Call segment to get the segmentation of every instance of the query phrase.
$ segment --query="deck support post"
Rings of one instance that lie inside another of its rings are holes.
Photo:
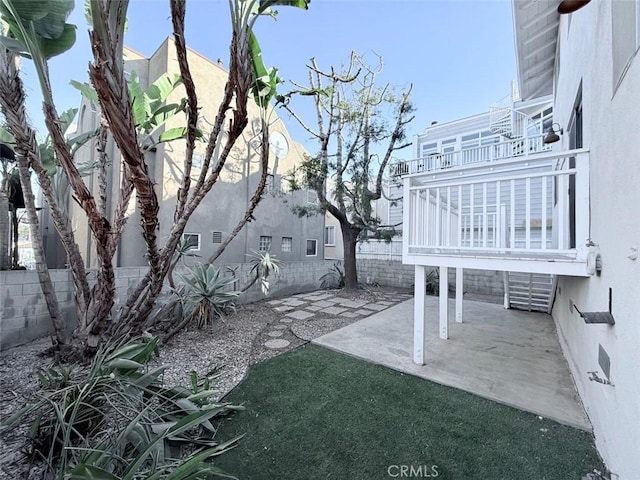
[[[458,267],[456,270],[456,299],[455,303],[456,307],[455,319],[457,323],[463,323],[463,268]]]
[[[448,267],[444,266],[440,266],[439,269],[440,273],[439,284],[439,337],[442,339],[448,339]]]
[[[414,294],[414,319],[413,360],[415,364],[421,365],[425,365],[425,345],[426,341],[425,332],[426,328],[425,307],[426,285],[425,266],[421,265],[415,265]]]
[[[509,279],[509,272],[505,271],[503,273],[504,296],[504,308],[509,310],[510,306]]]

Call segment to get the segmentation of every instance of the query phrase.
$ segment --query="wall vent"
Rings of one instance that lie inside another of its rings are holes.
[[[610,378],[610,358],[609,356],[601,344],[599,344],[599,351],[598,358],[599,364],[604,374],[609,381]]]
[[[212,241],[214,244],[218,243],[222,243],[222,232],[220,231],[213,231],[212,234]]]

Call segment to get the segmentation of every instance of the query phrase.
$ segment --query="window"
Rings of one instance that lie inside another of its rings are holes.
[[[335,246],[335,226],[326,226],[325,228],[324,241],[325,246]]]
[[[492,144],[497,143],[500,141],[499,136],[494,133],[490,131],[484,131],[480,133],[481,139],[480,144],[483,146]]]
[[[308,239],[306,243],[306,256],[317,256],[317,240],[313,239]]]
[[[312,190],[308,189],[310,190],[307,190],[307,203],[312,204],[318,204],[318,196],[316,191]]]
[[[284,252],[292,252],[292,237],[282,237],[281,246],[281,251]]]
[[[453,138],[454,139],[448,139],[441,142],[442,149],[442,153],[450,153],[454,151],[456,147],[457,139]]]
[[[437,152],[437,143],[430,143],[428,144],[423,144],[422,147],[422,151],[421,156],[424,157],[433,154]]]
[[[184,233],[182,237],[183,242],[186,248],[195,251],[200,251],[200,233]]]
[[[266,252],[270,250],[271,246],[272,237],[270,236],[260,236],[259,245],[259,251],[262,252]]]
[[[465,149],[477,147],[479,144],[479,138],[480,134],[478,133],[474,133],[476,134],[473,134],[462,136],[461,141],[461,149],[463,150]]]
[[[275,185],[274,176],[273,174],[267,174],[266,179],[265,191],[268,192],[273,192],[274,190]]]
[[[212,243],[216,244],[221,243],[222,243],[222,232],[220,231],[213,231],[212,234]]]

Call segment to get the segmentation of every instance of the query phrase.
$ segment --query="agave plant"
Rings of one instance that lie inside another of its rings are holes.
[[[216,318],[221,318],[227,311],[235,309],[234,302],[241,292],[228,289],[235,281],[231,278],[224,278],[221,274],[220,270],[212,265],[204,265],[198,262],[187,275],[182,276],[182,285],[178,293],[181,301],[184,314],[189,321],[195,320],[199,328],[213,324]]]
[[[206,382],[196,382],[197,389],[165,386],[163,380],[164,366],[149,371],[147,364],[157,350],[157,338],[151,339],[138,339],[99,351],[89,368],[77,376],[64,369],[50,368],[41,375],[41,399],[27,405],[3,423],[8,426],[13,426],[35,416],[31,429],[35,451],[45,465],[44,477],[59,479],[77,479],[98,478],[111,480],[160,479],[172,480],[194,478],[203,478],[206,473],[229,477],[208,461],[234,445],[237,439],[219,444],[214,437],[217,432],[211,421],[243,407],[211,403],[210,398],[218,392],[210,388],[208,377]],[[187,444],[191,446],[189,455],[181,455],[181,446]]]

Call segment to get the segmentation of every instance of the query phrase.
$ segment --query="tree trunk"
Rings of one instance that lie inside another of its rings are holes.
[[[31,180],[28,162],[23,155],[17,155],[16,157],[25,204],[36,265],[37,272],[41,288],[54,329],[56,342],[57,346],[69,345],[69,338],[65,328],[64,322],[60,315],[59,306],[53,285],[50,276],[46,261],[35,203],[35,198],[32,191],[31,184]]]
[[[8,198],[4,191],[0,191],[0,270],[8,269],[10,267],[9,250],[9,221]]]
[[[11,254],[11,269],[19,269],[19,234],[18,229],[19,225],[18,218],[17,209],[14,205],[10,210],[11,222],[12,241]]]
[[[360,229],[356,228],[349,224],[341,222],[341,230],[343,239],[344,251],[344,265],[345,285],[344,287],[346,291],[353,291],[358,289],[358,283],[356,261],[356,247]]]

